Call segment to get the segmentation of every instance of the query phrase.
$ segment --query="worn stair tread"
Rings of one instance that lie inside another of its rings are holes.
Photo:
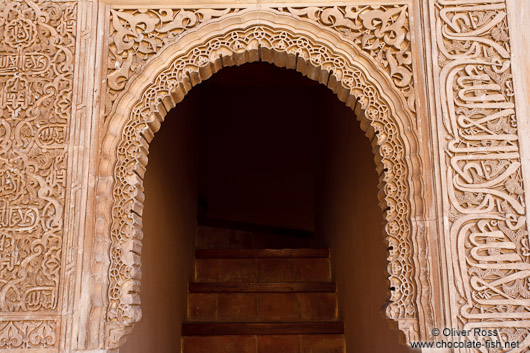
[[[299,248],[297,249],[197,249],[194,256],[199,259],[223,259],[227,258],[229,259],[240,258],[329,258],[329,249],[319,248]]]
[[[192,293],[296,293],[301,292],[336,293],[336,284],[333,282],[312,282],[296,283],[292,282],[272,283],[229,283],[223,282],[219,283],[215,282],[191,282],[189,285],[189,292]]]
[[[239,335],[271,335],[294,334],[344,334],[344,324],[341,322],[316,322],[268,323],[227,323],[210,322],[206,323],[183,323],[182,328],[182,336]]]

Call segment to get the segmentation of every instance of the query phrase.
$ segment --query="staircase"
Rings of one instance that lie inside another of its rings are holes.
[[[331,273],[328,249],[303,248],[283,249],[263,249],[241,248],[244,244],[249,245],[262,235],[246,232],[233,238],[234,231],[210,228],[205,231],[204,227],[198,231],[197,247],[205,246],[211,248],[195,250],[195,281],[189,284],[188,303],[188,317],[182,328],[182,353],[345,353],[343,322],[338,321],[338,309],[335,283],[331,282]],[[216,234],[216,241],[204,240],[204,233]],[[224,242],[222,234],[226,235],[228,240]]]

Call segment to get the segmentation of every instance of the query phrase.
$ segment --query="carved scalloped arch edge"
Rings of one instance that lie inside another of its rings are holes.
[[[122,139],[123,123],[133,120],[130,117],[134,101],[143,103],[137,97],[143,97],[150,83],[168,66],[191,49],[207,42],[202,32],[208,33],[210,39],[231,32],[230,26],[242,32],[242,19],[238,17],[239,23],[232,20],[222,26],[218,25],[223,21],[202,28],[219,27],[218,31],[208,30],[197,30],[185,35],[189,45],[179,48],[178,44],[169,47],[153,60],[139,76],[128,84],[127,92],[119,102],[116,112],[108,121],[106,128],[107,134],[103,142],[103,156],[100,166],[100,183],[98,187],[98,195],[103,200],[116,190],[115,175],[120,159],[117,153],[117,145]],[[140,213],[129,218],[135,225],[131,244],[121,244],[138,257],[132,261],[139,267],[139,249],[133,250],[142,237],[141,228],[141,206],[143,199],[142,177],[147,161],[148,145],[164,118],[167,111],[177,104],[193,86],[225,66],[238,65],[252,60],[252,52],[246,48],[241,52],[235,52],[197,69],[196,73],[192,73],[180,83],[182,90],[180,94],[176,91],[167,92],[156,107],[150,107],[153,113],[151,118],[135,138],[136,143],[145,141],[145,145],[140,146],[133,168],[135,174],[129,174],[130,180],[125,183],[133,190],[134,198],[129,206],[131,211]],[[413,171],[412,163],[418,165],[416,154],[416,138],[413,131],[406,131],[403,122],[410,126],[411,117],[398,94],[393,92],[386,77],[373,70],[375,78],[367,72],[366,67],[373,67],[370,62],[353,48],[329,31],[322,33],[322,28],[312,25],[314,29],[305,33],[313,46],[320,45],[333,48],[333,53],[349,59],[347,63],[357,68],[361,67],[364,78],[375,89],[383,105],[387,107],[388,118],[400,117],[394,121],[398,130],[398,141],[407,153],[402,155],[403,166]],[[381,155],[379,145],[386,141],[379,136],[384,126],[374,126],[373,121],[366,117],[366,104],[359,103],[352,92],[337,80],[336,74],[329,75],[329,72],[298,57],[295,61],[295,67],[308,77],[328,85],[340,99],[353,109],[361,122],[361,126],[372,141],[381,178],[382,194],[386,194],[384,187],[389,175],[384,163],[386,159]],[[118,347],[123,337],[140,317],[139,302],[136,294],[139,279],[129,287],[132,293],[126,295],[126,305],[134,308],[135,316],[122,320],[108,319],[107,330],[108,335],[107,340],[111,346]],[[411,340],[418,336],[417,308],[413,307],[412,313],[395,315],[388,311],[390,317],[400,322],[399,326],[406,332],[407,339]],[[299,35],[303,32],[299,27],[299,19],[289,19],[297,24],[297,29],[284,23],[280,26],[274,22],[265,25],[265,21],[261,16],[272,15],[262,11],[258,17],[254,11],[250,20],[260,17],[253,23],[245,23],[247,29],[251,27],[268,27],[272,31],[277,31],[278,27]],[[289,67],[286,52],[277,51],[262,46],[254,49],[259,53],[257,58],[280,66]],[[418,259],[410,259],[409,278],[413,298],[417,294],[414,269]],[[113,221],[108,218],[108,205],[101,201],[98,205],[98,213],[108,223]],[[406,173],[405,184],[416,198],[419,192],[411,187],[410,173]],[[408,219],[410,228],[405,236],[412,248],[411,238],[414,231],[414,222]],[[413,197],[406,197],[405,203],[409,204],[410,215],[415,214],[411,208],[417,206]],[[388,207],[386,198],[382,195],[381,199],[383,208]],[[112,211],[119,202],[114,195]],[[103,226],[99,231],[108,232]],[[392,99],[384,92],[394,95]],[[111,243],[116,243],[116,239],[110,239]],[[384,91],[380,84],[386,86]],[[356,56],[354,60],[351,52]],[[360,99],[366,98],[358,95]],[[410,257],[415,257],[413,252]]]

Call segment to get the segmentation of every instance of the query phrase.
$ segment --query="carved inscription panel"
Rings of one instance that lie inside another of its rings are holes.
[[[61,263],[61,250],[64,236],[63,219],[66,189],[68,128],[71,115],[71,100],[73,89],[73,67],[75,50],[76,2],[22,1],[0,1],[0,349],[20,349],[52,347],[56,345],[57,322],[53,320],[3,320],[5,314],[10,313],[11,317],[17,313],[29,317],[36,312],[54,313],[59,310]]]
[[[454,281],[449,282],[452,310],[452,326],[466,329],[483,328],[499,330],[501,343],[508,342],[521,342],[519,347],[530,347],[529,327],[530,323],[530,249],[521,164],[518,130],[519,122],[515,109],[510,43],[505,0],[484,2],[460,0],[447,1],[439,0],[432,6],[436,19],[434,36],[437,53],[435,72],[439,78],[438,103],[441,110],[440,137],[443,148],[441,152],[447,194],[446,255],[454,274]]]

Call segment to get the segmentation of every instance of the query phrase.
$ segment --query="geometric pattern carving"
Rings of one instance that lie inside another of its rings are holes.
[[[57,311],[60,286],[61,254],[64,233],[63,222],[63,213],[65,202],[68,133],[73,87],[73,67],[75,48],[76,2],[25,1],[0,1],[0,312]],[[55,323],[48,321],[1,321],[0,346],[10,348],[55,345]],[[4,341],[1,335],[8,336]]]
[[[130,113],[124,118],[120,118],[124,113],[122,108],[113,107],[116,117],[126,120],[121,131],[110,131],[111,136],[118,136],[117,154],[112,173],[113,189],[109,283],[108,330],[119,340],[115,327],[123,326],[127,329],[141,318],[140,302],[138,294],[140,277],[141,219],[143,204],[142,180],[147,161],[148,145],[169,110],[182,100],[191,87],[205,79],[222,67],[261,59],[284,67],[296,69],[311,78],[327,85],[335,91],[339,98],[356,109],[363,128],[371,139],[376,151],[377,168],[381,176],[381,186],[384,196],[381,206],[385,211],[387,239],[390,246],[389,267],[392,298],[387,310],[388,316],[404,326],[416,322],[417,315],[415,299],[416,291],[413,271],[408,171],[405,146],[392,108],[369,76],[350,58],[306,34],[291,32],[277,24],[268,26],[263,24],[241,26],[200,41],[180,55],[176,56],[141,88],[141,94],[128,104]],[[414,339],[416,328],[406,327],[410,339]],[[119,346],[119,341],[113,341],[110,346]],[[101,165],[109,165],[109,161],[103,161]],[[278,11],[268,11],[276,16]],[[231,15],[222,18],[228,21]],[[408,105],[403,98],[403,106]]]
[[[439,77],[439,102],[443,117],[441,140],[443,144],[442,159],[445,163],[445,184],[449,214],[447,218],[447,260],[453,269],[454,281],[450,281],[453,311],[452,326],[465,329],[476,328],[499,329],[501,342],[522,342],[521,347],[530,347],[530,246],[519,151],[518,120],[515,109],[510,54],[510,44],[505,0],[480,2],[471,0],[445,1],[440,0],[434,9],[436,14],[437,77]]]

